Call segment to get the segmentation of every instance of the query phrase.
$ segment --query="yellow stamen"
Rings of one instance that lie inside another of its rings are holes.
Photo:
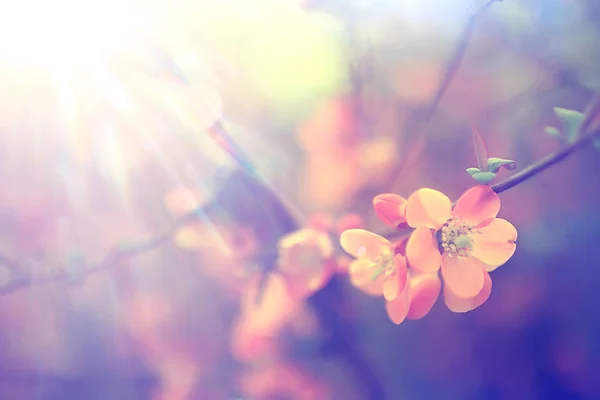
[[[475,240],[474,236],[480,232],[474,230],[474,226],[473,226],[461,221],[457,218],[452,218],[446,222],[442,228],[438,231],[437,235],[440,251],[448,253],[451,256],[467,257],[474,247]]]

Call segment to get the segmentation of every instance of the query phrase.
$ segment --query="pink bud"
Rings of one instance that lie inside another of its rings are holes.
[[[397,194],[387,193],[374,197],[373,204],[377,216],[386,224],[395,228],[406,222],[405,216],[407,200]]]

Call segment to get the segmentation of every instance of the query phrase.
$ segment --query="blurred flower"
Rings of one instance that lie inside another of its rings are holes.
[[[230,342],[231,352],[234,358],[243,362],[249,362],[263,360],[267,358],[276,356],[281,350],[281,344],[276,334],[264,333],[256,330],[252,328],[252,321],[244,317],[240,317],[234,323],[231,331]]]
[[[299,298],[304,298],[324,286],[328,281],[334,269],[335,264],[333,259],[334,251],[332,242],[327,234],[313,229],[302,229],[283,237],[279,242],[279,248],[278,269],[282,274],[292,295]]]
[[[364,141],[357,149],[358,163],[361,169],[362,175],[362,181],[363,185],[373,187],[386,182],[389,171],[393,169],[398,160],[397,156],[399,152],[397,142],[392,137],[386,136],[380,136]]]
[[[275,335],[285,324],[301,305],[299,299],[293,296],[283,275],[276,272],[268,275],[263,282],[261,276],[256,276],[245,289],[242,293],[241,300],[241,318],[245,319],[245,329],[258,335],[267,336]]]
[[[326,386],[307,370],[303,369],[298,366],[280,361],[270,363],[245,370],[240,377],[239,384],[241,392],[250,398],[255,399],[265,399],[282,398],[300,400],[321,400],[330,399],[331,395],[328,391]]]
[[[352,148],[356,146],[360,139],[360,134],[359,125],[356,116],[353,111],[353,103],[352,98],[335,97],[322,103],[316,108],[314,113],[300,126],[297,132],[297,138],[301,146],[310,154],[326,154],[334,152],[339,152],[341,149]]]
[[[255,233],[251,228],[234,223],[214,222],[198,217],[183,225],[173,234],[173,240],[177,247],[184,250],[201,252],[202,261],[201,265],[207,273],[218,278],[221,284],[236,294],[240,291],[256,273],[258,266],[252,264],[251,260],[258,250],[258,245]],[[170,214],[176,218],[183,218],[191,215],[203,205],[208,198],[204,193],[198,190],[185,187],[180,187],[168,193],[165,199],[165,205]],[[225,269],[223,265],[229,266]]]
[[[346,150],[336,152],[309,154],[306,162],[304,166],[300,184],[302,188],[300,192],[303,202],[313,209],[327,209],[331,210],[340,209],[349,202],[352,197],[361,187],[361,183],[358,178],[360,175],[360,167],[353,151]]]
[[[445,283],[444,292],[445,303],[453,312],[465,312],[476,308],[486,301],[491,291],[491,280],[488,273],[505,263],[515,253],[517,232],[513,225],[503,219],[495,218],[500,209],[500,198],[487,185],[480,185],[467,190],[458,201],[453,210],[450,199],[440,192],[432,189],[420,189],[409,197],[406,208],[406,219],[409,226],[416,228],[407,242],[406,255],[410,267],[421,273],[436,273],[440,268]]]

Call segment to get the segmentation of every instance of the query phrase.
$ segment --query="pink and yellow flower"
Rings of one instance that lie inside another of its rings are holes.
[[[384,194],[374,197],[373,204],[377,215],[388,225],[401,229],[409,227],[415,228],[409,238],[395,245],[386,238],[361,229],[351,229],[344,232],[340,239],[341,247],[357,259],[350,264],[349,273],[352,284],[372,295],[383,295],[386,300],[386,310],[391,320],[397,324],[406,319],[420,319],[431,310],[441,290],[440,269],[444,284],[444,301],[450,310],[456,312],[466,312],[481,306],[491,295],[492,283],[489,273],[505,263],[514,253],[516,246],[517,230],[507,221],[496,217],[500,209],[500,198],[488,186],[480,185],[465,191],[453,209],[450,199],[440,192],[432,189],[419,189],[407,199],[395,194]]]
[[[406,318],[417,319],[424,317],[431,309],[439,294],[441,283],[436,273],[421,273],[408,269],[406,259],[402,253],[405,242],[395,245],[384,237],[362,229],[352,229],[344,232],[339,241],[344,250],[356,258],[350,265],[349,272],[351,283],[367,293],[373,295],[383,295],[386,302],[386,310],[390,318],[394,323],[399,324]]]
[[[314,229],[307,228],[290,233],[279,240],[279,256],[277,264],[277,268],[286,281],[289,289],[294,297],[304,298],[318,290],[328,282],[335,269],[335,264],[333,244],[327,234]]]
[[[351,262],[348,271],[351,283],[368,294],[376,296],[383,295],[387,298],[392,298],[405,287],[407,275],[407,264],[404,256],[396,253],[395,245],[387,239],[381,236],[363,229],[351,229],[343,232],[340,238],[340,243],[343,249],[356,259]]]
[[[444,291],[445,304],[454,312],[465,312],[473,309],[484,303],[491,293],[491,280],[489,273],[505,263],[515,253],[517,232],[514,226],[504,219],[496,218],[501,206],[499,197],[487,185],[480,185],[471,188],[462,195],[453,208],[450,199],[440,192],[432,189],[421,189],[412,194],[406,202],[406,223],[415,229],[407,242],[406,255],[410,267],[421,273],[436,273],[440,270],[445,284]]]

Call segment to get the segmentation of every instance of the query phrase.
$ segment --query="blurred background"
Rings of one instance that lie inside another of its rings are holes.
[[[544,132],[546,125],[561,127],[552,110],[556,106],[582,111],[600,87],[599,2],[595,0],[507,0],[495,2],[478,17],[460,68],[432,117],[425,118],[470,17],[487,2],[474,0],[267,0],[177,1],[9,0],[0,3],[0,346],[0,398],[5,399],[462,399],[600,399],[599,255],[596,240],[600,235],[599,151],[591,146],[503,194],[501,215],[520,231],[516,255],[493,274],[493,294],[483,306],[466,314],[453,314],[439,300],[426,318],[395,325],[387,318],[382,300],[354,289],[342,271],[301,302],[292,302],[284,296],[255,303],[257,272],[271,267],[274,245],[281,236],[305,225],[318,212],[334,219],[351,212],[359,215],[367,229],[381,233],[389,231],[375,216],[370,204],[375,194],[393,192],[406,197],[420,187],[436,188],[454,199],[474,183],[464,169],[476,166],[470,127],[475,126],[489,145],[490,156],[516,160],[521,169],[560,147],[560,141]],[[159,244],[125,257],[111,256],[166,231]],[[220,132],[233,139],[254,166],[239,165]],[[199,218],[168,231],[184,214],[199,209]],[[498,181],[512,172],[501,170]]]

